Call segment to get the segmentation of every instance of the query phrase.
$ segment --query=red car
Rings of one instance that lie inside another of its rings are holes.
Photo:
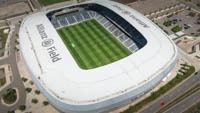
[[[159,105],[162,106],[163,106],[167,103],[163,102]]]

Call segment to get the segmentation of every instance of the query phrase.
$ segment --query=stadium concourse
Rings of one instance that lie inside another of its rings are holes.
[[[24,19],[19,32],[21,53],[27,68],[34,82],[48,100],[59,110],[63,112],[76,113],[91,113],[102,112],[116,108],[136,100],[154,88],[161,82],[163,78],[167,76],[175,66],[177,58],[177,53],[176,46],[160,28],[141,14],[129,7],[113,1],[105,0],[94,0],[86,2],[34,14]]]

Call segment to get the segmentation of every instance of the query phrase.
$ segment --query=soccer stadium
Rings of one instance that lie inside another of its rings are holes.
[[[21,55],[30,74],[34,82],[44,95],[50,102],[55,107],[62,112],[73,113],[90,113],[103,112],[125,105],[134,101],[153,89],[155,87],[169,74],[176,64],[177,56],[176,46],[161,29],[148,19],[138,12],[131,8],[119,3],[107,0],[93,0],[78,4],[64,7],[48,11],[40,12],[27,17],[23,21],[19,31]]]

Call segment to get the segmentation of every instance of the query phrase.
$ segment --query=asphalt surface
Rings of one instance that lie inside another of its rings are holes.
[[[11,87],[17,88],[19,92],[19,101],[14,105],[9,107],[5,106],[0,102],[0,113],[7,113],[7,111],[15,110],[18,109],[19,105],[23,105],[25,104],[26,96],[25,88],[21,80],[17,65],[16,60],[16,56],[14,46],[15,48],[16,33],[18,33],[19,29],[19,26],[16,26],[16,28],[14,32],[13,33],[10,44],[10,55],[9,57],[2,60],[0,60],[0,65],[6,64],[10,64],[11,66],[12,71],[13,75],[13,81],[5,88],[0,92],[0,98],[6,90]],[[198,83],[200,78],[200,74],[196,75],[194,75],[185,81],[180,85],[175,88],[174,89],[158,99],[154,102],[145,108],[140,111],[140,113],[153,113],[157,111],[161,108],[160,103],[165,102],[167,103],[184,93],[187,89],[191,88],[191,86]],[[190,105],[196,100],[200,99],[200,90],[182,101],[178,104],[167,110],[166,113],[179,113],[183,111],[185,107]],[[7,4],[17,2],[22,2],[27,0],[0,0],[0,7]],[[41,9],[41,7],[38,1],[36,0],[32,0],[32,4],[33,3],[35,8],[37,9]],[[192,4],[184,3],[185,4],[192,6],[194,6]],[[195,7],[196,10],[200,9],[197,7]],[[186,59],[189,60],[191,59]],[[124,0],[120,0],[122,1]]]
[[[184,0],[180,0],[181,3],[185,4],[185,5],[190,7],[198,11],[200,11],[200,7],[199,7],[195,4],[199,3],[200,5],[200,1],[198,0],[191,0],[195,2],[187,2]]]
[[[40,10],[41,9],[40,2],[39,4],[38,0],[31,0],[35,9]]]
[[[188,90],[189,88],[190,90],[191,86],[198,84],[200,81],[200,72],[199,70],[197,75],[193,75],[188,79],[187,79],[182,83],[178,86],[173,89],[163,96],[162,96],[159,98],[154,102],[145,108],[138,112],[141,113],[154,113],[158,111],[158,110],[162,108],[160,105],[162,102],[165,102],[166,104],[177,97],[178,97]],[[174,112],[178,113],[180,112],[176,112],[176,110]]]
[[[16,110],[20,105],[24,105],[25,104],[26,96],[25,88],[21,80],[17,65],[16,58],[16,53],[14,47],[15,49],[15,40],[17,39],[16,35],[19,31],[19,25],[16,25],[15,31],[13,32],[10,42],[10,55],[6,58],[2,60],[0,60],[0,65],[9,64],[10,64],[12,72],[13,79],[9,85],[0,92],[0,97],[2,97],[3,93],[9,88],[14,88],[18,89],[19,94],[18,97],[19,98],[16,104],[12,106],[9,106],[9,107],[2,104],[1,100],[0,103],[0,113],[7,113],[7,111]]]
[[[190,107],[192,107],[190,106],[194,104],[192,103],[196,103],[199,102],[200,98],[200,90],[196,92],[191,95],[183,100],[179,103],[172,107],[163,113],[182,113],[183,112]]]

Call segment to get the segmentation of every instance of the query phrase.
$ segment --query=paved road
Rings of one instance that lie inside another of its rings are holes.
[[[179,103],[172,107],[163,113],[181,113],[185,111],[187,109],[189,109],[187,108],[192,106],[190,105],[194,105],[192,104],[196,103],[200,101],[200,90],[196,92],[191,95],[183,100]]]
[[[173,91],[171,91],[163,96],[162,96],[153,103],[148,106],[140,111],[138,112],[143,113],[154,113],[158,111],[160,109],[161,109],[160,103],[161,104],[163,102],[169,103],[169,102],[177,97],[178,97],[189,89],[191,88],[191,86],[198,84],[200,81],[200,75],[200,71],[198,71],[199,74],[195,75],[193,75],[188,79],[187,79],[181,84],[173,89],[171,90]]]
[[[13,76],[13,81],[5,88],[0,92],[0,97],[2,96],[5,91],[9,88],[13,87],[18,89],[19,93],[19,101],[14,105],[9,107],[5,106],[1,103],[1,100],[0,102],[0,113],[7,113],[7,111],[12,110],[18,109],[19,105],[23,105],[25,104],[26,96],[25,88],[21,80],[17,65],[16,60],[15,46],[16,34],[18,33],[19,29],[19,25],[16,25],[15,31],[13,32],[10,43],[10,55],[9,57],[2,60],[0,60],[0,65],[6,64],[10,64],[11,66],[11,68]]]
[[[199,7],[195,4],[199,3],[200,5],[200,1],[196,0],[193,2],[187,2],[184,0],[180,0],[181,3],[185,4],[185,5],[190,7],[198,11],[200,11],[200,7]]]
[[[35,9],[40,10],[41,9],[40,2],[39,4],[38,0],[31,0],[33,4]]]
[[[197,59],[195,59],[185,52],[180,48],[177,46],[178,54],[180,58],[185,60],[190,63],[194,66],[196,70],[200,69],[200,64]]]

